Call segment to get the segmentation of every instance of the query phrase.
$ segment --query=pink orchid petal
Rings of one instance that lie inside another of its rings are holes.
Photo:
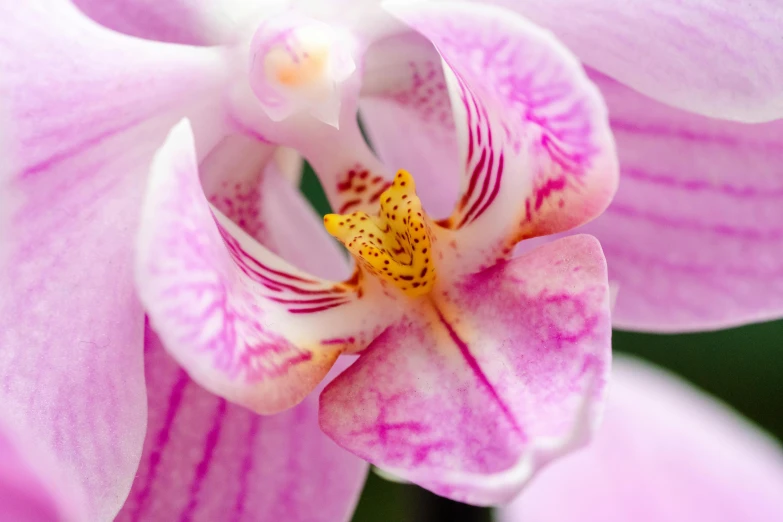
[[[520,239],[559,232],[580,225],[599,215],[608,204],[616,188],[617,176],[616,156],[603,102],[577,61],[550,35],[511,12],[502,9],[471,4],[424,3],[420,4],[393,4],[392,12],[430,39],[443,57],[463,164],[462,196],[446,226],[454,230],[455,252],[450,258],[457,259],[462,271],[490,265],[509,250]]]
[[[638,361],[621,358],[615,362],[605,417],[592,445],[554,464],[542,473],[518,499],[499,512],[501,522],[571,522],[577,520],[588,522],[691,522],[734,522],[738,521],[773,522],[783,518],[783,453],[777,444],[735,413],[678,378]]]
[[[132,243],[147,166],[168,125],[188,112],[194,97],[213,92],[221,79],[219,56],[212,50],[153,44],[103,30],[82,16],[69,2],[34,1],[0,7],[0,50],[2,106],[0,193],[0,343],[1,401],[13,423],[28,423],[31,437],[57,456],[70,480],[88,501],[87,516],[90,522],[110,521],[120,507],[130,487],[141,451],[146,419],[142,356],[144,316],[131,280]]]
[[[365,129],[374,148],[381,160],[395,172],[399,169],[408,170],[416,179],[420,197],[428,214],[436,218],[446,218],[453,211],[459,189],[459,181],[455,174],[461,170],[456,132],[440,56],[429,41],[416,32],[408,32],[383,40],[370,47],[366,56],[360,112]]]
[[[351,264],[345,252],[333,238],[326,233],[323,224],[323,218],[315,212],[302,193],[281,174],[277,165],[273,164],[268,168],[262,189],[262,205],[270,223],[270,231],[265,240],[264,245],[298,268],[317,276],[335,280],[344,280],[350,276]]]
[[[678,331],[725,327],[783,316],[783,166],[783,121],[753,125],[732,123],[696,116],[662,105],[596,73],[595,78],[607,100],[620,155],[622,179],[617,197],[603,216],[583,229],[600,239],[608,260],[611,280],[619,284],[614,320],[619,327],[657,331]]]
[[[244,0],[70,0],[88,16],[103,26],[125,34],[152,40],[193,45],[215,45],[232,41],[263,17],[264,11],[270,7],[271,2],[249,2]],[[275,2],[281,6],[284,1]]]
[[[211,39],[205,27],[207,21],[196,7],[202,0],[76,0],[71,1],[88,16],[105,27],[130,35],[153,40],[194,45],[209,45]]]
[[[393,474],[416,483],[439,494],[470,503],[489,504],[506,501],[513,497],[539,468],[553,458],[586,442],[597,421],[611,355],[609,309],[605,263],[598,242],[588,236],[575,236],[549,244],[507,263],[499,264],[472,277],[412,317],[389,328],[359,357],[358,361],[328,386],[321,397],[321,427],[340,445]]]
[[[367,472],[367,464],[338,447],[320,431],[317,421],[317,404],[315,395],[289,411],[272,416],[263,417],[203,390],[166,353],[156,336],[150,330],[147,344],[146,363],[150,417],[141,464],[130,497],[115,522],[168,522],[182,520],[194,522],[253,522],[261,520],[285,520],[293,522],[336,522],[349,520]]]
[[[46,454],[46,448],[38,447],[32,438],[18,426],[12,427],[3,420],[0,424],[0,514],[3,520],[18,522],[74,522],[86,519],[80,510],[79,491],[73,491],[52,455]]]
[[[323,378],[341,352],[365,347],[396,315],[392,300],[370,287],[322,280],[296,269],[260,245],[226,217],[210,210],[199,181],[192,131],[186,120],[175,127],[153,162],[138,242],[136,276],[139,293],[154,327],[169,351],[194,379],[210,391],[262,413],[273,413],[291,407],[303,399]]]
[[[316,214],[298,188],[288,179],[295,174],[283,170],[301,169],[301,158],[291,162],[287,157],[280,161],[279,148],[241,135],[225,137],[199,165],[205,195],[213,206],[268,249],[299,268],[318,276],[337,280],[349,277],[349,263],[344,253],[324,230],[322,217]]]
[[[225,137],[211,150],[198,166],[204,193],[211,205],[256,240],[264,244],[270,229],[269,224],[263,214],[264,209],[261,203],[262,186],[265,178],[265,170],[272,160],[275,149],[274,145],[241,135],[230,135]]]
[[[713,117],[749,122],[763,122],[783,117],[783,42],[780,38],[780,27],[783,20],[783,6],[776,0],[737,2],[733,0],[628,0],[624,1],[610,0],[491,0],[512,9],[553,32],[586,64],[657,100],[686,110]]]

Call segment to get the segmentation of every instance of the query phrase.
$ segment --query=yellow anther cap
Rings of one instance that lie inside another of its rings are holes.
[[[324,218],[325,229],[333,236],[343,243],[368,272],[397,287],[406,294],[413,297],[427,294],[432,290],[436,276],[432,252],[432,236],[427,217],[416,194],[414,178],[406,171],[401,170],[396,175],[392,184],[380,197],[380,211],[378,216],[370,216],[363,212],[356,212],[349,215],[328,214]]]

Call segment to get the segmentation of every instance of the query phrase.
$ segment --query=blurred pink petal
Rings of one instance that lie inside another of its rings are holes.
[[[12,423],[28,423],[31,437],[59,458],[68,477],[88,500],[87,515],[90,522],[110,521],[123,503],[140,457],[146,419],[142,356],[144,315],[132,284],[132,240],[149,160],[171,122],[189,112],[193,97],[213,91],[222,76],[213,50],[153,45],[106,31],[84,18],[69,2],[33,1],[0,7],[2,86],[2,170],[0,174],[0,275],[0,366],[2,402]]]
[[[153,40],[194,45],[207,45],[210,39],[205,26],[208,22],[196,6],[212,0],[72,0],[72,2],[88,16],[103,26],[125,34]]]
[[[717,328],[777,318],[783,313],[783,122],[749,125],[704,118],[664,106],[596,73],[593,77],[606,97],[620,156],[621,180],[618,194],[604,215],[583,229],[599,238],[608,259],[610,280],[618,282],[618,295],[613,320],[618,327],[651,331],[678,331]]]
[[[17,426],[13,428],[3,420],[0,424],[0,515],[4,521],[15,522],[75,522],[84,520],[79,500],[78,491],[74,492],[55,462],[52,455],[46,454],[45,448],[36,446],[34,439]]]
[[[103,26],[122,33],[151,40],[194,45],[216,45],[233,41],[244,30],[256,23],[263,17],[263,13],[275,4],[284,5],[287,0],[259,0],[255,1],[239,0],[69,0],[88,16]]]
[[[739,521],[776,522],[783,519],[783,453],[778,445],[732,411],[673,376],[638,361],[619,358],[615,363],[605,419],[590,446],[555,463],[541,474],[518,499],[498,513],[500,522],[661,522],[735,522]]]
[[[283,520],[294,522],[336,522],[349,520],[366,475],[367,464],[338,447],[319,429],[317,419],[317,398],[313,395],[291,410],[272,416],[262,416],[207,392],[192,381],[164,350],[154,333],[148,332],[146,363],[150,417],[142,461],[129,499],[115,522],[168,522],[180,520],[195,522],[249,522]]]
[[[411,315],[379,336],[349,369],[327,386],[321,397],[321,427],[342,446],[395,475],[414,482],[437,493],[466,502],[486,505],[510,500],[544,463],[586,442],[599,415],[610,358],[610,330],[605,265],[598,243],[588,236],[575,236],[544,246],[510,262],[486,270],[409,311]]]
[[[597,217],[609,203],[617,184],[617,161],[603,101],[573,56],[547,33],[515,14],[499,8],[471,4],[424,3],[402,5],[390,4],[391,11],[431,41],[444,59],[446,84],[450,95],[460,150],[462,186],[461,195],[453,214],[442,225],[454,231],[450,237],[458,244],[443,262],[460,266],[442,269],[470,272],[490,265],[507,254],[519,239],[555,233],[575,227]],[[437,185],[422,188],[436,190]]]
[[[769,121],[783,117],[783,41],[780,37],[780,28],[783,23],[783,5],[777,0],[759,0],[752,2],[738,2],[734,0],[489,0],[520,13],[541,26],[550,29],[586,64],[656,99],[686,110],[709,116],[747,122]]]
[[[394,299],[355,284],[323,280],[300,271],[266,249],[225,216],[210,209],[199,181],[192,131],[188,122],[183,120],[173,130],[153,161],[137,246],[136,282],[154,330],[160,335],[167,349],[193,378],[211,391],[262,413],[275,413],[295,405],[317,386],[343,351],[365,347],[395,316],[393,308],[384,309],[384,305]],[[275,227],[275,219],[267,223]]]

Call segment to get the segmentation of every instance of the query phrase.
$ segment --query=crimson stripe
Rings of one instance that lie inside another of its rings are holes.
[[[472,123],[472,115],[467,98],[466,88],[461,80],[457,81],[461,92],[460,97],[465,108],[467,120],[466,126],[468,133],[468,153],[466,163],[469,164],[473,158],[474,150]]]
[[[190,382],[190,378],[184,370],[179,370],[179,376],[172,389],[167,401],[168,407],[163,425],[158,432],[156,436],[156,440],[154,448],[150,451],[148,468],[144,485],[136,500],[136,507],[131,518],[131,522],[138,522],[147,504],[157,473],[163,451],[169,443],[171,428],[182,404],[185,389]]]
[[[434,307],[441,323],[446,329],[452,341],[459,348],[460,352],[468,366],[476,377],[487,389],[490,395],[495,401],[515,431],[520,434],[523,433],[511,411],[497,392],[487,376],[471,352],[469,347],[465,341],[461,339],[450,323],[446,319],[438,308]]]
[[[280,303],[287,304],[323,304],[341,300],[345,301],[349,300],[343,295],[336,295],[334,296],[324,297],[320,298],[308,299],[292,299],[276,297],[267,297],[269,300]]]
[[[206,438],[203,455],[196,468],[194,477],[190,487],[189,500],[188,504],[179,519],[179,522],[189,522],[198,505],[198,498],[203,482],[209,471],[213,455],[218,442],[224,419],[227,409],[227,402],[222,398],[218,404],[217,410],[213,417],[213,423],[211,429]]]
[[[335,293],[340,294],[332,288],[310,289],[303,288],[294,284],[281,282],[270,277],[249,266],[244,261],[244,259],[237,256],[234,248],[241,250],[241,247],[233,244],[235,240],[226,243],[230,253],[235,253],[231,256],[237,264],[238,268],[250,277],[273,291],[281,291],[285,289],[298,294],[305,295],[319,295]],[[262,264],[261,268],[266,268]]]
[[[476,116],[476,125],[477,145],[482,145],[482,131],[481,118],[482,114],[475,96],[470,92],[470,100],[472,101],[475,108]]]
[[[488,192],[492,169],[494,165],[494,150],[490,149],[489,160],[487,168],[483,170],[484,175],[483,178],[482,188],[478,198],[475,201],[467,213],[466,213],[457,228],[464,226],[479,207],[486,196]],[[487,146],[491,146],[490,142]]]
[[[468,202],[474,191],[479,178],[479,176],[483,169],[484,164],[486,160],[486,149],[482,149],[482,153],[480,157],[478,162],[474,168],[472,173],[468,188],[461,199],[462,200],[461,205],[464,206]]]
[[[257,415],[253,415],[248,433],[248,438],[245,449],[245,455],[240,472],[240,483],[233,511],[231,522],[239,522],[245,513],[247,497],[249,491],[248,482],[254,467],[254,457],[256,453],[256,440],[260,432],[261,416]]]
[[[497,174],[495,178],[495,182],[493,190],[488,199],[481,209],[477,212],[472,221],[474,221],[480,217],[489,207],[497,197],[501,184],[503,174],[504,160],[504,156],[502,152],[499,155]]]
[[[299,295],[315,295],[333,294],[341,295],[333,289],[319,289],[317,290],[303,289],[294,285],[279,282],[263,274],[244,265],[246,270],[243,270],[248,276],[274,291],[288,290]],[[243,269],[241,265],[239,269]]]
[[[313,313],[323,311],[340,306],[347,303],[349,301],[344,301],[337,303],[313,308],[295,309],[289,309],[288,312],[296,314]]]
[[[344,203],[340,208],[338,212],[339,214],[343,214],[347,212],[346,211],[352,207],[357,206],[361,203],[361,199],[353,199]]]
[[[391,182],[385,182],[380,189],[370,196],[369,202],[371,203],[379,199],[385,190],[386,190],[391,186]]]
[[[294,275],[289,273],[274,269],[262,263],[243,249],[240,242],[229,234],[227,235],[234,248],[259,268],[266,271],[283,278],[295,281],[316,284],[319,282],[313,280]]]

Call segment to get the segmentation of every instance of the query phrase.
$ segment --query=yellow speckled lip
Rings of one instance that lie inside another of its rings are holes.
[[[325,228],[333,236],[343,243],[365,269],[382,280],[395,286],[411,297],[425,295],[432,290],[436,276],[432,253],[432,236],[427,217],[416,194],[414,178],[407,171],[399,170],[392,184],[380,197],[380,213],[375,217],[362,212],[357,212],[347,215],[329,214],[324,217]]]

